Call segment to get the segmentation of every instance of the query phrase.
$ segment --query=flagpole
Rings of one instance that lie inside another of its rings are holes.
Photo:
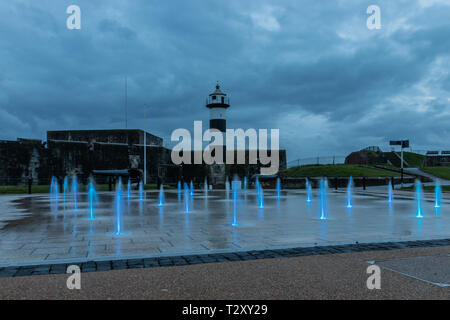
[[[125,129],[129,128],[128,127],[128,112],[127,97],[128,99],[127,94],[127,77],[126,75],[125,82]]]

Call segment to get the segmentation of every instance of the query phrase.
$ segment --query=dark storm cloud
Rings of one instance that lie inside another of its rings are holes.
[[[257,1],[135,1],[102,0],[94,1],[19,0],[0,3],[1,34],[0,53],[0,124],[2,128],[0,139],[14,139],[19,136],[44,138],[46,130],[66,129],[119,128],[124,126],[125,76],[128,80],[129,127],[146,128],[168,140],[173,129],[181,127],[192,128],[192,120],[208,120],[208,113],[203,103],[218,79],[231,98],[232,106],[229,112],[229,127],[280,128],[282,147],[288,148],[288,158],[347,153],[370,144],[378,144],[386,149],[388,139],[410,138],[415,148],[446,148],[450,132],[447,128],[450,118],[449,99],[450,1],[376,1],[382,11],[382,29],[370,31],[366,27],[366,9],[373,1]],[[66,30],[66,7],[72,4],[80,5],[82,13],[82,30]],[[144,118],[144,103],[148,106],[148,123]]]

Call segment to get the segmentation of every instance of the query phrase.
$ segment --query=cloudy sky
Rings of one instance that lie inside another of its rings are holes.
[[[145,128],[169,141],[171,132],[177,128],[192,128],[194,119],[208,121],[208,113],[203,103],[218,80],[223,90],[230,95],[232,104],[228,117],[228,128],[280,128],[280,146],[287,149],[289,159],[331,155],[343,155],[369,145],[378,145],[387,151],[389,139],[409,138],[414,149],[450,149],[450,0],[354,0],[341,1],[295,0],[279,1],[205,0],[171,1],[151,0],[16,0],[0,2],[0,139],[14,140],[18,137],[44,138],[46,130],[124,128],[124,81],[128,77],[129,128]],[[72,3],[81,7],[81,30],[68,30],[66,26],[66,9]],[[381,9],[381,30],[369,30],[366,25],[368,5],[377,4]],[[148,122],[144,117],[144,103],[148,103]]]

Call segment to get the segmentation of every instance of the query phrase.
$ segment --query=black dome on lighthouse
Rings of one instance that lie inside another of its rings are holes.
[[[218,85],[217,83],[215,91],[208,96],[218,95],[225,96],[228,94],[223,93],[220,89],[219,83]]]

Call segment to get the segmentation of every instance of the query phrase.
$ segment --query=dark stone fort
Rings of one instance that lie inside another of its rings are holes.
[[[90,175],[94,175],[98,183],[107,182],[107,177],[120,175],[136,177],[142,180],[144,172],[144,135],[146,135],[146,143],[147,179],[148,183],[156,183],[158,178],[165,183],[174,183],[180,179],[190,181],[202,182],[204,178],[210,175],[207,164],[197,165],[192,164],[174,165],[171,160],[171,150],[163,146],[163,139],[142,130],[134,129],[120,129],[116,130],[83,130],[47,131],[47,141],[18,138],[17,141],[0,141],[0,185],[12,185],[27,184],[30,178],[33,184],[49,184],[51,177],[62,177],[76,174],[84,182]],[[247,160],[245,165],[226,165],[226,174],[230,176],[236,174],[241,177],[245,176],[249,177],[260,172],[261,164],[250,165]],[[286,155],[285,150],[280,150],[280,168],[286,168]]]
[[[216,185],[223,184],[225,177],[237,175],[242,179],[245,175],[249,178],[260,173],[261,164],[258,157],[256,164],[249,164],[249,150],[245,151],[246,164],[214,165],[209,166],[205,164],[188,164],[174,165],[171,159],[171,150],[163,146],[163,139],[159,137],[139,129],[117,129],[115,130],[76,130],[48,131],[46,141],[19,138],[15,141],[0,141],[0,185],[40,184],[44,185],[49,184],[52,176],[61,179],[66,176],[76,175],[85,183],[90,176],[94,176],[97,183],[106,183],[120,176],[154,183],[163,182],[167,184],[175,183],[180,180],[201,183],[206,176],[210,183]],[[215,91],[208,96],[206,106],[210,113],[210,128],[226,132],[226,110],[230,107],[227,95],[221,91],[218,84]],[[279,150],[279,169],[286,169],[286,150]]]

